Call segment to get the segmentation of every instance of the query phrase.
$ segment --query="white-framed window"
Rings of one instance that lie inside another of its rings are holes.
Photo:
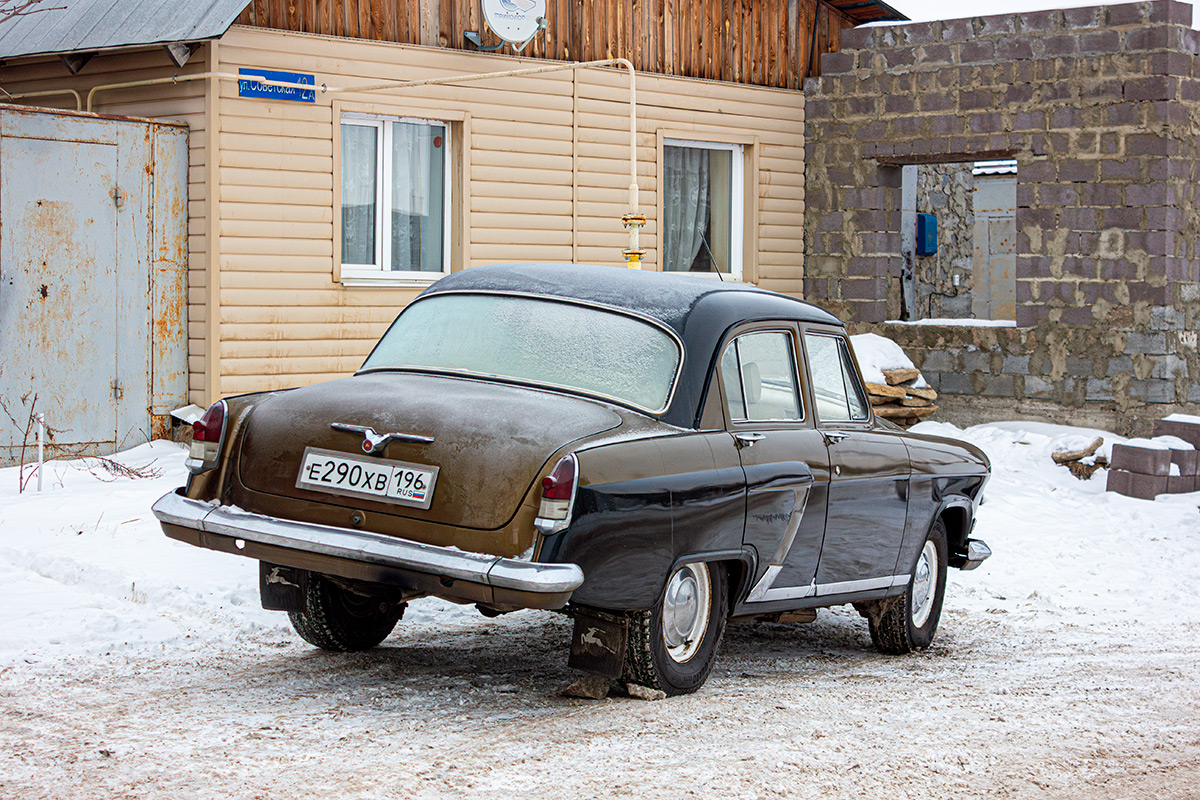
[[[343,280],[414,280],[434,278],[449,271],[450,241],[450,200],[449,127],[446,122],[345,112],[340,119],[341,209],[341,275]]]
[[[736,278],[741,278],[744,226],[744,146],[739,144],[673,139],[664,139],[663,143],[662,190],[662,234],[661,256],[662,270],[704,273],[719,273]]]

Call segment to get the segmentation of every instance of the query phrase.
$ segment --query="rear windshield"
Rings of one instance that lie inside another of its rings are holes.
[[[565,302],[510,295],[474,294],[431,295],[410,305],[395,321],[363,365],[362,371],[411,368],[499,377],[576,390],[613,399],[656,413],[665,410],[682,358],[677,341],[664,330],[644,320],[613,311]]]

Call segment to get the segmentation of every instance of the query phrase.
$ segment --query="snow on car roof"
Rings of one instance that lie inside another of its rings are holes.
[[[736,307],[739,318],[781,318],[841,326],[842,322],[824,310],[807,302],[740,283],[724,282],[688,274],[663,273],[616,267],[558,263],[523,263],[481,266],[460,271],[442,279],[426,290],[426,294],[450,291],[509,291],[582,300],[636,312],[660,321],[682,334],[685,323],[701,299],[711,298],[704,307],[723,315]]]

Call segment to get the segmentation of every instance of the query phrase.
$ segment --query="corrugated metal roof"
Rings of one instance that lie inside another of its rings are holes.
[[[248,4],[249,0],[92,0],[47,0],[45,9],[0,24],[0,58],[42,54],[55,54],[148,44],[197,41],[222,36]]]
[[[1002,160],[982,161],[974,162],[973,171],[973,175],[989,175],[1016,174],[1018,170],[1018,163],[1016,159],[1006,159]]]
[[[897,22],[908,21],[908,17],[881,0],[826,0],[827,3],[847,15],[858,24],[892,21]]]

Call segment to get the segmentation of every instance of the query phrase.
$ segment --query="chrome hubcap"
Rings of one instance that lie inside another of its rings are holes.
[[[937,550],[932,541],[926,541],[915,569],[910,594],[912,624],[917,628],[923,627],[929,618],[934,602],[936,577],[938,573]]]
[[[683,566],[672,575],[667,586],[663,602],[663,636],[668,654],[674,661],[682,663],[694,656],[700,645],[709,621],[711,585],[707,566],[701,562]]]

